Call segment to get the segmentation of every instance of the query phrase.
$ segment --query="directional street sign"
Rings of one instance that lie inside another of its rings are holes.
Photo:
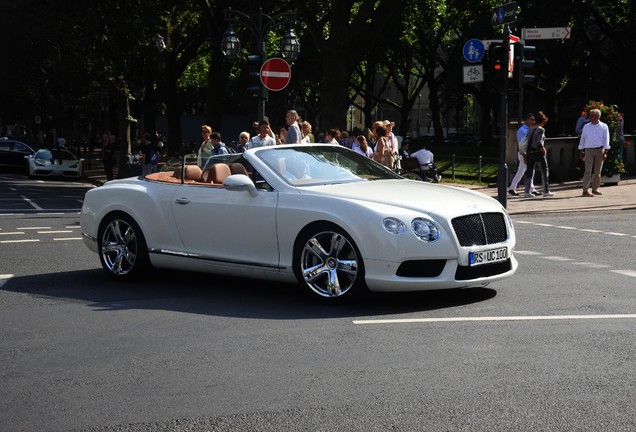
[[[526,28],[522,29],[522,38],[525,40],[537,40],[560,39],[570,39],[571,29],[570,27],[557,27],[555,28]]]
[[[284,89],[289,84],[291,77],[291,70],[289,64],[284,59],[278,58],[271,58],[264,62],[260,70],[260,76],[263,86],[269,90],[274,91],[279,91]]]
[[[465,60],[469,62],[474,63],[481,61],[484,55],[485,49],[483,44],[481,40],[477,39],[469,39],[465,44],[463,48],[463,55]]]
[[[516,2],[512,2],[492,9],[492,25],[495,26],[512,23],[516,20],[516,15],[517,7]]]

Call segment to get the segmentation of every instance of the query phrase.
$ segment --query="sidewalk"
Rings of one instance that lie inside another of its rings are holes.
[[[636,212],[636,177],[623,175],[621,181],[616,186],[601,186],[600,190],[604,195],[591,197],[581,197],[582,188],[580,181],[551,184],[551,189],[556,195],[550,198],[537,197],[533,198],[524,198],[522,188],[518,188],[519,196],[507,195],[507,209],[510,215],[529,214],[538,214],[572,212],[604,211],[613,210],[631,210]],[[89,169],[88,160],[84,161],[85,167],[84,171],[87,182],[99,186],[105,182],[106,178],[99,152],[94,152]],[[496,187],[480,187],[472,185],[464,185],[456,183],[447,183],[441,182],[446,185],[470,188],[497,199],[498,192]],[[118,179],[118,165],[114,170],[114,176]]]
[[[551,184],[549,189],[554,192],[555,196],[548,198],[539,197],[531,198],[524,198],[522,187],[516,190],[521,194],[517,196],[507,195],[507,209],[510,215],[527,214],[535,214],[619,210],[631,210],[636,212],[636,178],[623,176],[617,186],[602,186],[598,189],[604,195],[591,197],[582,197],[582,186],[580,181]],[[498,191],[496,187],[476,187],[466,186],[497,199]],[[537,190],[542,191],[539,186]]]

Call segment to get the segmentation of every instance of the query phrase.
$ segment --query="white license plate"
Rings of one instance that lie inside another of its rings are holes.
[[[489,250],[469,253],[469,265],[474,266],[504,261],[508,259],[508,251],[506,247],[501,248]]]

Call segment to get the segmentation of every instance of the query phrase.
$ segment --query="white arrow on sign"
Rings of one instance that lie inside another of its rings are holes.
[[[556,28],[526,28],[522,29],[522,39],[527,40],[537,40],[560,39],[570,39],[571,27],[558,27]]]

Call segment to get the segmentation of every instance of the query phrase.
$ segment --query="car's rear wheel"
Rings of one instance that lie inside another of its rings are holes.
[[[296,248],[295,267],[296,276],[311,297],[332,303],[344,302],[358,297],[367,291],[364,279],[364,267],[360,252],[349,235],[337,226],[328,224],[323,224],[312,227],[301,234]]]
[[[138,279],[150,266],[146,242],[140,227],[129,216],[122,214],[115,214],[108,217],[101,226],[99,233],[99,252],[100,260],[105,271],[115,279],[124,280],[131,280]]]

